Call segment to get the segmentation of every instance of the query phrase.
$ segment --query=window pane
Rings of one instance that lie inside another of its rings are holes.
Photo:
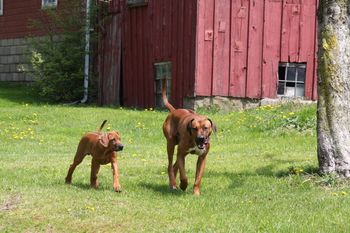
[[[301,67],[298,67],[297,70],[297,81],[301,82],[305,82],[305,77],[306,69]]]
[[[285,83],[283,82],[279,82],[277,94],[280,95],[284,95],[285,85]]]
[[[304,94],[305,91],[304,90],[304,84],[297,84],[296,89],[296,96],[304,96],[305,92]]]
[[[286,68],[285,66],[279,66],[278,72],[279,78],[279,80],[285,80],[285,76]]]
[[[294,81],[296,80],[296,67],[288,67],[287,76],[287,80]]]

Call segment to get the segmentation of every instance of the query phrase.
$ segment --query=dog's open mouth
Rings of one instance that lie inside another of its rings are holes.
[[[200,140],[199,142],[199,140],[196,142],[197,146],[197,148],[201,150],[205,149],[206,146],[209,142],[209,138],[202,138],[205,140]]]

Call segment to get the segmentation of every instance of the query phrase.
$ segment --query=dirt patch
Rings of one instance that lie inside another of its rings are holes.
[[[15,208],[21,201],[21,196],[18,194],[13,194],[9,196],[0,207],[0,211],[9,211]]]

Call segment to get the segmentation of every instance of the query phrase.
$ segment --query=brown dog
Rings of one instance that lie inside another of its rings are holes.
[[[188,187],[188,180],[185,171],[185,156],[189,153],[198,155],[194,187],[194,195],[200,195],[200,185],[206,161],[206,157],[210,148],[210,136],[215,127],[212,121],[207,117],[196,114],[194,111],[185,109],[175,109],[168,101],[166,94],[166,81],[163,79],[162,88],[162,98],[165,106],[170,112],[163,125],[163,132],[167,142],[168,164],[168,168],[169,184],[171,189],[177,189],[176,180],[177,171],[179,170],[180,174],[180,187],[183,191]],[[173,166],[173,159],[174,149],[177,144],[177,158],[175,163]]]
[[[111,131],[107,133],[102,133],[101,131],[107,121],[106,119],[102,124],[97,132],[89,132],[84,135],[80,140],[74,160],[69,169],[65,181],[66,183],[70,184],[72,180],[72,175],[76,167],[81,163],[85,156],[89,154],[92,155],[91,168],[91,172],[90,183],[92,188],[97,188],[99,184],[97,179],[97,175],[99,171],[100,165],[104,165],[110,163],[112,167],[113,173],[113,187],[116,192],[121,192],[121,187],[119,181],[119,177],[117,161],[117,155],[116,151],[120,151],[123,150],[123,146],[121,143],[121,139],[119,133],[115,131]]]

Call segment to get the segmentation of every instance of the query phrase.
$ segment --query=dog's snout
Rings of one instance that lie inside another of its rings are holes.
[[[205,138],[202,134],[201,136],[198,136],[196,140],[197,142],[197,144],[204,144],[205,142]]]
[[[124,145],[122,144],[118,144],[117,149],[120,151],[122,151],[124,147]]]

